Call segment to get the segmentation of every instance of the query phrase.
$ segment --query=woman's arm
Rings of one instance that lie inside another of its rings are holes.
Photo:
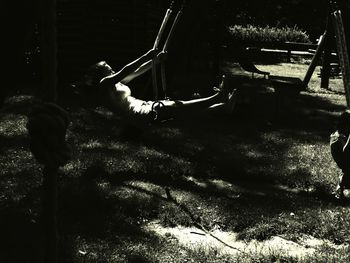
[[[149,60],[143,64],[133,72],[128,75],[119,82],[123,82],[121,83],[126,84],[135,78],[143,74],[152,68],[152,60]]]
[[[153,49],[152,49],[137,59],[123,67],[120,71],[104,78],[100,81],[100,84],[106,85],[110,84],[114,84],[120,82],[128,76],[133,73],[140,68],[143,64],[147,64],[147,62],[153,58],[155,50]]]
[[[121,80],[122,84],[126,84],[135,78],[143,74],[152,68],[152,60],[149,60],[143,64],[133,72]],[[157,64],[164,61],[166,58],[167,54],[168,53],[163,51],[159,53],[155,59],[156,59],[156,64]]]

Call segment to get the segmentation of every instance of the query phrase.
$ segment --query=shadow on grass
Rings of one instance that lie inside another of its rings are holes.
[[[0,224],[1,228],[0,243],[0,261],[9,263],[26,262],[41,262],[43,256],[42,245],[42,233],[38,216],[40,212],[40,203],[39,199],[40,188],[38,185],[37,179],[33,180],[34,174],[30,172],[23,171],[15,174],[8,173],[0,177],[5,181],[8,180],[11,182],[8,187],[4,186],[4,182],[1,182],[1,188],[5,187],[0,196]]]
[[[263,106],[269,113],[272,107],[270,94],[257,104],[242,105],[238,115],[206,116],[173,121],[159,127],[154,127],[137,136],[128,132],[129,138],[115,134],[115,120],[107,114],[84,112],[74,115],[76,119],[72,126],[74,140],[81,142],[92,138],[104,142],[101,147],[79,149],[84,153],[75,157],[77,162],[82,157],[87,158],[85,170],[80,170],[77,177],[68,176],[61,179],[59,211],[61,240],[62,262],[85,262],[75,254],[89,246],[96,240],[104,240],[105,244],[101,245],[100,251],[105,250],[111,252],[111,247],[120,245],[127,240],[135,242],[145,238],[156,239],[143,231],[141,227],[145,220],[158,219],[164,198],[150,189],[133,186],[127,183],[133,180],[151,183],[161,188],[167,186],[176,191],[185,191],[206,198],[216,197],[219,208],[224,216],[221,223],[231,229],[242,234],[242,238],[249,237],[249,229],[280,214],[317,206],[322,202],[329,202],[327,190],[322,190],[322,184],[314,194],[292,191],[278,186],[292,184],[296,177],[306,187],[312,180],[311,172],[300,167],[288,175],[289,180],[280,176],[289,161],[285,155],[295,143],[328,143],[328,136],[336,116],[328,111],[340,112],[343,107],[317,96],[303,94],[296,100],[295,108],[289,109],[283,120],[276,121],[271,115],[261,113]],[[7,246],[3,246],[5,262],[39,262],[40,252],[40,231],[26,214],[29,205],[8,204],[6,208],[1,209],[1,225],[6,230],[0,238]],[[0,140],[7,147],[24,144],[23,137],[6,138],[2,136]],[[91,165],[97,158],[107,158],[114,159],[116,164],[110,167],[102,160],[100,165]],[[124,187],[140,195],[124,196],[116,190]],[[262,230],[261,238],[274,231],[270,225],[268,230]],[[219,180],[229,184],[225,189],[214,181]],[[94,260],[89,258],[88,262],[108,262],[106,258]],[[125,160],[130,162],[130,166],[122,167]],[[109,147],[113,142],[118,148]],[[196,179],[189,182],[189,176]]]
[[[0,261],[3,262],[13,263],[22,262],[41,262],[42,255],[41,242],[41,230],[38,223],[33,222],[31,218],[28,214],[28,207],[21,207],[14,205],[0,210],[0,217],[1,233],[0,240],[1,244],[0,255]]]
[[[26,147],[28,147],[28,138],[25,136],[19,135],[21,136],[4,136],[0,135],[0,151],[2,151],[6,149],[7,148],[11,148],[15,146],[20,145]]]
[[[34,101],[34,97],[31,95],[19,95],[7,98],[2,108],[0,108],[0,114],[4,114],[8,113],[15,114],[24,114],[24,115],[28,114],[30,109],[32,106]]]
[[[143,230],[141,227],[145,220],[149,220],[157,215],[160,205],[161,199],[155,197],[145,201],[145,196],[126,198],[112,192],[107,183],[107,179],[111,179],[114,186],[123,187],[124,181],[132,179],[132,175],[128,174],[120,174],[111,176],[101,167],[97,165],[91,165],[79,178],[66,180],[61,183],[59,199],[59,210],[58,215],[60,219],[60,225],[59,229],[65,239],[65,243],[61,243],[61,262],[80,262],[76,253],[77,250],[83,251],[89,249],[89,245],[97,240],[103,240],[102,244],[94,244],[94,251],[98,250],[109,249],[120,246],[125,242],[131,242],[138,243],[146,239],[153,240],[156,244],[158,238]],[[125,256],[128,262],[148,262],[147,258],[132,251],[118,251]],[[108,257],[108,253],[92,262],[109,262]]]
[[[170,129],[180,127],[183,136],[175,138],[163,138],[162,132],[165,128],[160,126],[160,131],[154,130],[148,131],[134,139],[132,133],[127,140],[135,141],[139,146],[143,146],[186,159],[198,164],[196,175],[201,176],[212,167],[218,167],[220,176],[230,177],[226,175],[228,170],[235,174],[235,183],[252,179],[246,176],[244,171],[249,171],[251,167],[262,167],[271,161],[269,153],[271,149],[282,156],[290,148],[290,141],[280,142],[278,145],[261,137],[261,133],[272,132],[278,132],[292,139],[296,142],[302,142],[315,143],[328,141],[328,137],[333,128],[335,116],[327,112],[330,108],[339,111],[344,108],[318,97],[303,95],[299,96],[295,109],[291,109],[283,119],[277,121],[261,118],[261,105],[251,105],[244,108],[232,119],[225,117],[204,119],[205,117],[183,120],[164,125]],[[244,142],[249,144],[252,148],[234,148],[235,144],[240,143],[240,136],[244,138]],[[265,180],[269,181],[268,174],[260,172],[252,181]],[[262,157],[256,158],[244,156],[257,149]],[[272,160],[271,164],[279,167],[283,165],[280,160]],[[195,150],[195,145],[199,145],[203,150]],[[269,145],[264,148],[259,149],[259,145]],[[91,133],[101,132],[102,130],[92,130]],[[110,155],[114,150],[106,150]],[[225,152],[220,149],[231,148]],[[271,104],[265,104],[266,107],[271,107]],[[190,141],[192,143],[184,143],[184,141]],[[150,166],[158,162],[155,160]],[[151,167],[149,173],[153,172]]]

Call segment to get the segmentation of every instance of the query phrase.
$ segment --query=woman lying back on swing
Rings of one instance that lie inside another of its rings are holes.
[[[180,114],[197,112],[209,109],[214,109],[222,108],[232,112],[235,105],[236,99],[236,91],[229,93],[224,84],[224,75],[218,89],[214,87],[214,94],[208,97],[184,101],[180,100],[170,100],[146,101],[133,97],[130,89],[127,85],[129,82],[152,68],[152,62],[156,51],[152,49],[137,59],[123,67],[120,71],[115,72],[104,60],[90,67],[80,83],[79,88],[80,93],[86,94],[94,98],[99,98],[100,104],[106,107],[113,112],[123,117],[128,124],[139,127],[144,127],[155,121],[160,121],[175,117]],[[166,52],[161,52],[156,55],[155,62],[158,63],[163,62],[166,58]]]

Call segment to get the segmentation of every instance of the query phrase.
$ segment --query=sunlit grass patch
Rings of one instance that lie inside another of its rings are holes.
[[[0,155],[0,174],[3,174],[10,173],[14,175],[23,171],[34,169],[38,166],[32,154],[29,150],[22,147],[18,147],[17,149],[8,149],[4,151],[2,155]]]
[[[238,240],[235,233],[216,230],[211,231],[211,235],[193,227],[165,227],[161,226],[155,222],[151,222],[143,228],[149,231],[156,233],[159,237],[166,238],[170,240],[175,240],[180,245],[189,249],[187,256],[196,262],[226,262],[318,262],[312,259],[324,257],[326,252],[333,250],[343,258],[349,249],[347,245],[336,245],[326,240],[313,238],[312,236],[302,235],[299,239],[292,241],[279,236],[274,236],[263,241],[253,240],[246,241]]]
[[[333,244],[339,245],[344,243],[349,244],[349,214],[347,209],[341,208],[334,208],[330,206],[323,206],[319,204],[319,207],[309,208],[302,210],[296,206],[292,211],[281,213],[277,216],[270,218],[266,218],[255,225],[243,231],[239,234],[239,237],[248,240],[254,239],[265,240],[273,236],[277,236],[281,235],[292,240],[297,241],[305,235],[309,235],[322,240],[327,240]]]
[[[313,257],[307,258],[302,262],[307,263],[326,263],[331,262],[344,263],[349,262],[350,258],[350,249],[349,245],[344,246],[339,248],[339,247],[328,246],[326,244],[319,247],[317,252]]]
[[[288,154],[287,154],[291,161],[286,162],[286,169],[290,175],[294,175],[296,178],[289,176],[291,180],[295,179],[295,186],[308,187],[308,183],[310,187],[310,185],[334,187],[338,180],[338,169],[332,158],[329,148],[328,141],[312,145],[304,143],[300,143],[293,146]],[[303,178],[297,179],[299,171],[301,176],[308,176],[303,181]],[[307,185],[298,185],[298,183],[303,183]]]
[[[42,181],[41,171],[40,167],[36,162],[31,153],[26,149],[20,147],[17,149],[8,149],[4,150],[0,156],[0,204],[5,201],[10,203],[14,201],[17,202],[25,198],[31,190],[36,188],[40,186]],[[32,209],[36,210],[37,208]]]
[[[309,60],[303,64],[299,63],[280,63],[272,65],[258,65],[259,69],[269,72],[273,76],[278,76],[295,77],[299,78],[303,80],[306,74],[308,67],[312,60]],[[315,92],[328,93],[332,93],[332,91],[341,92],[339,93],[344,93],[344,89],[343,82],[341,78],[334,78],[329,80],[329,91],[320,88],[321,83],[321,79],[319,75],[320,71],[320,66],[317,66],[315,69],[308,86],[308,91]]]
[[[304,224],[307,229],[306,232],[315,237],[329,240],[337,245],[342,244],[349,245],[350,241],[350,236],[349,238],[350,230],[350,217],[348,208],[340,207],[336,208],[330,207],[322,207],[324,208],[311,210],[311,209],[306,210],[301,216],[300,221]]]
[[[3,116],[0,115],[0,136],[9,137],[23,136],[27,134],[26,125],[27,121],[27,117],[23,115],[17,114],[10,114]]]

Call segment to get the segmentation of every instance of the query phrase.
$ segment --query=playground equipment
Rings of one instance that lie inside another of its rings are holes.
[[[238,62],[239,64],[242,68],[244,70],[252,73],[252,78],[253,78],[255,73],[263,75],[267,80],[268,76],[269,78],[270,72],[262,71],[257,68],[251,61],[247,60],[240,59]]]
[[[315,53],[304,78],[303,82],[303,86],[306,87],[307,87],[308,84],[316,67],[317,63],[321,57],[322,51],[324,48],[325,41],[326,37],[326,33],[322,34],[319,39],[317,48]]]
[[[332,13],[332,20],[335,30],[335,34],[338,54],[341,67],[342,74],[343,80],[346,96],[347,105],[349,108],[350,104],[350,73],[349,54],[347,49],[347,45],[345,35],[344,28],[342,20],[341,12],[340,10],[336,10],[336,11]]]
[[[326,40],[326,32],[322,35],[321,35],[319,39],[317,44],[317,48],[312,59],[312,60],[304,77],[303,80],[293,77],[275,76],[271,76],[270,79],[271,80],[274,87],[279,90],[283,88],[290,88],[288,89],[292,91],[292,93],[298,93],[302,90],[306,89],[311,78],[313,74],[319,60],[320,59],[324,49]]]
[[[172,1],[169,8],[167,10],[164,17],[153,46],[153,49],[158,49],[163,33],[169,20],[172,13],[173,13],[173,9],[174,1]],[[182,5],[175,18],[173,22],[163,47],[162,52],[167,52],[173,36],[177,25],[182,15],[183,11],[186,1],[183,1]],[[155,60],[153,60],[152,67],[152,79],[154,96],[155,100],[158,100],[158,91],[157,70]],[[165,98],[167,98],[166,80],[165,63],[166,62],[162,62],[161,65],[161,80],[164,97]]]
[[[325,44],[321,46],[317,51],[315,55],[318,53],[324,52],[324,56],[323,61],[321,78],[321,87],[327,89],[329,85],[329,80],[331,72],[331,60],[330,62],[331,54],[331,43],[335,40],[337,52],[336,52],[338,57],[341,69],[345,92],[346,96],[347,106],[350,107],[350,75],[349,54],[347,48],[346,36],[345,34],[342,16],[341,12],[338,7],[336,1],[330,0],[329,3],[329,11],[325,33],[323,35],[324,40]]]
[[[349,56],[344,28],[341,12],[337,6],[336,1],[331,0],[329,3],[329,13],[325,32],[319,39],[317,48],[312,60],[303,80],[297,78],[293,78],[276,76],[271,76],[270,78],[274,86],[278,88],[288,86],[295,89],[297,93],[307,87],[312,75],[321,56],[323,53],[323,58],[321,88],[328,88],[331,69],[331,63],[330,59],[331,55],[331,47],[330,43],[335,39],[337,50],[337,55],[340,63],[346,97],[347,105],[349,108],[350,104],[350,71]]]
[[[180,10],[177,14],[171,28],[167,38],[166,40],[162,51],[165,52],[167,52],[170,42],[174,34],[174,32],[179,21],[182,15],[184,6],[185,5],[185,1],[184,1]],[[164,97],[167,98],[167,89],[166,84],[167,86],[166,79],[165,62],[162,62],[161,65],[161,72],[162,86],[164,94]]]
[[[162,23],[159,30],[153,46],[153,49],[158,49],[158,48],[161,38],[171,14],[173,11],[172,12],[173,1],[170,6],[167,10]],[[154,57],[152,64],[152,77],[153,89],[155,100],[159,99],[158,98],[158,90],[157,75],[157,71],[155,59]]]

